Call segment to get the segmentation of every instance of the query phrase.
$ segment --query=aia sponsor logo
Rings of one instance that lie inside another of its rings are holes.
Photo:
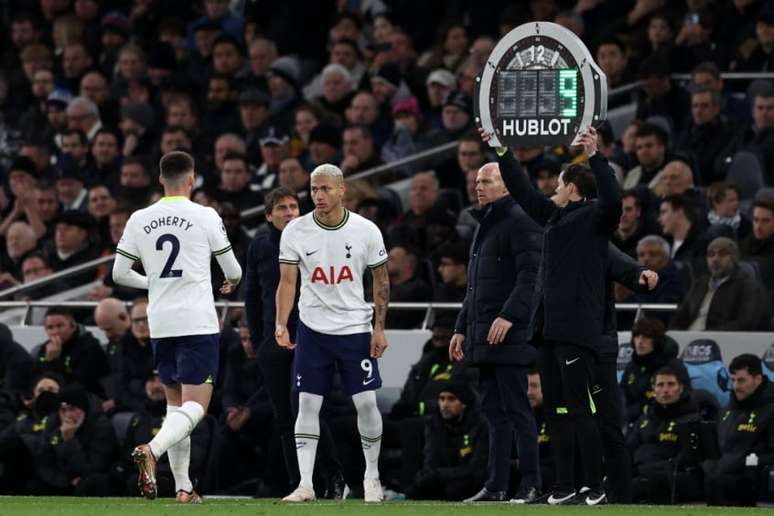
[[[351,270],[346,264],[337,271],[334,266],[329,266],[326,271],[325,267],[317,266],[313,271],[311,277],[311,283],[321,283],[327,285],[336,285],[346,281],[353,282],[354,278]]]

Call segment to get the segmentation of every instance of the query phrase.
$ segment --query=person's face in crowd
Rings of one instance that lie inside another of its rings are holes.
[[[756,25],[756,35],[757,39],[764,48],[769,49],[774,45],[774,26],[762,22],[758,22]]]
[[[72,79],[79,78],[92,64],[92,59],[81,44],[69,45],[64,48],[62,59],[62,68],[64,75],[67,79]]]
[[[447,131],[454,132],[459,131],[466,127],[470,119],[470,115],[465,111],[458,107],[449,105],[444,107],[442,111],[442,124]]]
[[[439,412],[443,420],[449,420],[455,419],[460,417],[464,411],[465,405],[453,394],[447,391],[443,391],[439,394],[438,401]]]
[[[701,92],[692,94],[691,106],[694,125],[701,126],[715,120],[720,113],[720,106],[714,103],[710,92]]]
[[[343,135],[343,152],[345,156],[354,156],[362,163],[367,161],[372,157],[374,150],[373,145],[373,141],[365,136],[361,129],[346,129]]]
[[[64,204],[69,204],[75,201],[83,188],[83,182],[79,180],[71,178],[59,178],[55,184],[59,200]]]
[[[143,58],[136,52],[132,49],[126,49],[120,53],[118,60],[118,67],[120,75],[127,81],[135,81],[141,79],[145,73],[145,64]]]
[[[45,189],[36,189],[36,204],[39,215],[44,222],[49,222],[54,218],[58,211],[59,207],[59,203],[55,188],[47,188]]]
[[[671,87],[670,77],[665,77],[651,76],[649,77],[645,77],[641,79],[641,86],[643,92],[648,99],[655,99],[667,94]]]
[[[739,401],[743,401],[751,396],[756,391],[763,381],[763,378],[761,374],[753,375],[745,368],[731,372],[732,385],[732,389],[737,400]]]
[[[228,192],[239,192],[246,188],[250,180],[250,175],[246,165],[242,160],[232,159],[225,161],[221,173],[221,183],[224,190]]]
[[[57,223],[55,229],[55,244],[58,251],[65,253],[71,253],[76,251],[83,246],[87,238],[87,231],[79,226],[62,223]]]
[[[341,179],[328,176],[316,176],[311,179],[311,194],[316,210],[323,214],[327,214],[340,207],[343,201],[345,192],[345,183]]]
[[[45,100],[54,89],[54,77],[51,70],[43,69],[35,72],[32,82],[32,92],[35,97],[40,100]]]
[[[723,217],[734,217],[738,211],[740,203],[739,194],[733,189],[726,189],[722,197],[718,202],[713,204],[713,207],[717,214]]]
[[[196,30],[194,37],[196,48],[201,57],[206,58],[211,56],[213,46],[215,41],[221,33],[221,30],[212,30],[208,29],[204,30]]]
[[[282,160],[288,157],[289,153],[289,143],[280,144],[268,143],[260,146],[260,151],[264,164],[270,167],[278,167]]]
[[[68,128],[78,129],[82,131],[86,134],[88,134],[93,125],[96,123],[96,117],[81,106],[74,106],[69,109],[66,114]]]
[[[465,186],[467,198],[468,202],[474,205],[477,204],[476,181],[478,174],[478,170],[474,169],[465,172]]]
[[[116,31],[103,31],[100,38],[102,45],[104,49],[109,51],[116,52],[127,43],[127,39],[121,34]]]
[[[438,271],[443,283],[450,285],[456,285],[465,281],[467,276],[466,265],[463,263],[458,263],[453,259],[449,257],[441,257],[438,267]]]
[[[495,46],[495,42],[491,38],[485,37],[480,37],[475,40],[470,50],[471,57],[476,66],[476,74],[484,65],[491,54]]]
[[[46,57],[41,57],[29,58],[22,62],[22,69],[27,80],[32,81],[36,72],[43,69],[52,69],[52,64],[50,59]],[[4,88],[8,89],[8,85],[3,81]]]
[[[661,179],[662,195],[680,194],[685,192],[693,186],[692,171],[684,161],[677,160],[668,163],[664,168]]]
[[[544,170],[538,170],[536,174],[536,185],[538,190],[544,195],[549,198],[554,195],[558,186],[558,182],[559,176],[553,174],[547,170],[543,169]]]
[[[192,143],[184,131],[173,131],[169,132],[164,132],[161,139],[160,148],[163,154],[168,153],[172,151],[181,149],[190,150],[192,149]]]
[[[638,356],[645,356],[653,352],[655,347],[653,339],[650,337],[641,334],[633,337],[635,352]]]
[[[78,407],[64,403],[62,403],[59,408],[58,412],[60,421],[72,420],[78,428],[80,427],[85,419],[85,412],[79,407]]]
[[[342,74],[334,72],[326,75],[323,80],[323,97],[329,102],[334,103],[339,101],[342,99],[351,91],[352,85]]]
[[[658,221],[662,228],[663,233],[669,235],[673,235],[681,221],[683,220],[684,216],[681,210],[675,210],[669,202],[662,202],[660,206]]]
[[[494,202],[507,195],[507,191],[503,182],[498,168],[493,165],[488,165],[479,169],[476,181],[476,187],[477,199],[480,206],[485,206]]]
[[[463,172],[473,169],[478,170],[483,164],[483,154],[481,150],[481,146],[476,142],[468,141],[461,141],[458,147],[457,156],[458,165]]]
[[[317,126],[319,122],[314,113],[308,110],[298,110],[295,115],[295,122],[294,127],[296,132],[303,141],[308,143],[310,134],[313,128]]]
[[[724,243],[712,242],[707,249],[707,260],[708,268],[712,276],[718,278],[729,275],[734,269],[736,265],[736,261],[732,249]]]
[[[45,318],[44,325],[46,334],[49,339],[57,337],[61,339],[64,342],[68,342],[76,332],[77,326],[74,320],[70,317],[56,314],[58,315],[49,315]]]
[[[406,63],[412,61],[416,56],[411,39],[404,33],[396,31],[389,37],[390,51],[393,60],[399,63]]]
[[[454,26],[447,32],[444,44],[444,49],[446,53],[455,56],[459,56],[465,53],[468,45],[468,39],[464,27],[458,26]]]
[[[334,63],[339,64],[350,70],[354,68],[358,61],[358,57],[354,49],[349,44],[343,43],[338,43],[333,46],[330,55],[330,63]]]
[[[409,204],[411,211],[418,215],[426,213],[434,206],[438,198],[438,186],[436,180],[428,173],[419,173],[414,176],[411,181],[409,193]]]
[[[99,3],[95,0],[76,0],[74,4],[74,10],[76,15],[81,19],[85,21],[95,20],[99,13]]]
[[[294,197],[283,197],[274,205],[271,212],[266,214],[267,221],[275,227],[278,231],[283,231],[289,222],[300,216],[300,211],[298,203]]]
[[[721,93],[723,89],[723,82],[722,78],[715,78],[712,74],[704,72],[697,72],[693,74],[692,81],[692,86],[695,88],[708,88]]]
[[[637,254],[639,263],[645,267],[656,272],[659,272],[669,264],[669,255],[667,254],[662,246],[654,242],[645,242],[638,246]]]
[[[326,143],[314,141],[309,144],[310,156],[313,162],[313,163],[320,164],[333,161],[337,152],[336,148]]]
[[[289,98],[295,95],[295,92],[293,86],[283,78],[277,75],[271,75],[269,78],[269,92],[272,98],[282,99]]]
[[[59,394],[61,387],[58,382],[51,378],[44,377],[39,380],[35,385],[33,389],[33,395],[36,399],[42,392],[50,392],[55,394]]]
[[[434,81],[427,85],[428,100],[429,100],[431,107],[438,107],[442,106],[447,97],[451,91],[451,88],[444,85],[440,83]]]
[[[527,395],[529,403],[533,410],[542,407],[543,403],[543,396],[540,375],[536,373],[528,375],[528,388]]]
[[[448,348],[453,332],[451,328],[436,325],[432,330],[431,341],[433,348],[438,349],[444,348]]]
[[[654,380],[654,390],[656,403],[662,406],[667,406],[675,403],[679,401],[683,392],[683,386],[673,374],[658,374]]]
[[[144,386],[146,395],[150,401],[157,402],[164,402],[166,398],[164,387],[158,375],[154,375],[147,379]]]
[[[182,102],[175,102],[169,105],[167,116],[167,125],[173,125],[180,126],[191,132],[195,127],[197,123],[196,117],[195,117],[190,105],[186,100]]]
[[[150,182],[150,178],[146,175],[142,165],[135,163],[128,163],[130,164],[125,164],[121,167],[120,182],[121,186],[127,188],[145,188],[149,186]]]
[[[35,179],[27,173],[19,170],[15,170],[10,173],[9,180],[9,184],[11,192],[15,197],[20,197],[29,189],[35,187],[37,183]]]
[[[44,260],[39,257],[31,257],[26,259],[22,263],[22,273],[23,281],[26,283],[52,275],[52,269],[48,266]]]
[[[419,120],[414,114],[406,112],[399,112],[393,115],[394,123],[396,127],[402,127],[406,129],[410,135],[414,135],[418,132],[419,128]]]
[[[22,144],[22,145],[19,151],[19,155],[28,157],[34,161],[37,171],[42,171],[51,165],[50,164],[51,156],[46,145]]]
[[[217,21],[221,19],[227,15],[228,11],[228,7],[229,3],[228,0],[205,0],[204,4],[205,8],[205,14],[209,19]]]
[[[636,198],[632,196],[625,196],[622,201],[622,213],[619,222],[619,229],[624,232],[630,232],[637,226],[641,213],[641,209],[638,205]]]
[[[78,164],[85,159],[88,149],[77,134],[62,135],[61,146],[62,152],[71,155]]]
[[[147,312],[147,303],[139,302],[133,305],[130,312],[130,320],[131,324],[130,328],[133,336],[139,341],[146,342],[150,339],[150,335]]]
[[[297,158],[287,158],[280,163],[278,178],[279,186],[288,188],[295,192],[299,192],[307,187],[309,178],[309,174],[306,172]]]
[[[389,19],[383,16],[378,16],[374,19],[373,32],[374,39],[377,44],[381,44],[388,43],[390,37],[396,29]]]
[[[757,96],[754,100],[753,109],[753,118],[754,126],[757,130],[761,130],[774,127],[774,96],[768,97]]]
[[[100,219],[108,216],[115,207],[115,200],[106,186],[95,186],[89,190],[88,205],[88,212],[95,218]]]
[[[378,105],[374,97],[369,93],[363,92],[358,94],[354,97],[350,106],[346,112],[346,118],[350,123],[355,124],[371,125],[375,122],[379,114],[378,109]]]
[[[213,67],[216,72],[231,75],[235,74],[241,69],[243,60],[241,55],[236,47],[230,43],[222,42],[217,44],[213,50]]]
[[[109,217],[109,225],[111,240],[113,244],[117,244],[121,238],[130,214],[122,212],[117,212],[115,213],[111,213]]]
[[[631,124],[626,127],[621,138],[622,145],[622,149],[626,154],[630,154],[636,152],[636,133],[638,128],[636,124]]]
[[[15,21],[11,24],[11,41],[16,49],[20,50],[27,46],[38,42],[40,34],[35,28],[32,22],[28,20],[21,20]]]
[[[654,48],[659,48],[673,39],[673,33],[668,23],[664,18],[654,17],[649,22],[647,33],[648,40]]]
[[[774,212],[766,208],[757,206],[753,208],[753,234],[756,239],[761,240],[766,240],[774,235]]]
[[[46,115],[49,123],[56,132],[60,132],[68,127],[68,117],[64,108],[64,107],[58,104],[48,104],[46,107]]]
[[[609,79],[618,79],[624,72],[626,65],[626,56],[618,46],[614,44],[601,44],[597,51],[597,61]]]
[[[277,55],[275,50],[269,41],[262,39],[256,39],[250,46],[248,53],[252,73],[257,76],[265,76],[272,62],[276,59]]]
[[[239,105],[240,120],[245,129],[250,130],[254,130],[259,128],[267,121],[269,114],[269,109],[266,105],[255,103],[243,103]]]
[[[209,82],[207,97],[208,103],[211,106],[218,106],[227,101],[231,100],[232,93],[226,80],[221,78],[212,78]]]
[[[226,154],[231,151],[243,154],[245,153],[246,149],[243,141],[232,135],[224,135],[216,140],[215,145],[214,154],[216,167],[218,170],[222,170],[223,164],[223,160]]]
[[[96,135],[92,146],[92,155],[97,165],[102,166],[113,163],[119,154],[118,143],[115,135],[107,133],[101,133]]]
[[[239,329],[240,341],[241,346],[245,354],[248,359],[254,359],[256,356],[255,352],[253,348],[252,341],[249,329],[247,326],[242,325]]]
[[[372,88],[372,92],[378,103],[382,105],[390,100],[396,92],[396,88],[389,84],[381,80],[372,80],[371,83]]]
[[[13,224],[8,228],[6,236],[6,247],[8,256],[16,260],[37,246],[37,239],[33,230],[27,223],[22,222],[18,222]]]
[[[659,141],[657,136],[648,136],[636,137],[635,140],[636,154],[638,162],[646,168],[652,168],[657,166],[663,162],[666,149],[664,145]]]
[[[357,41],[359,37],[359,29],[353,20],[344,16],[333,26],[330,32],[330,41],[337,41],[340,39],[345,38]]]

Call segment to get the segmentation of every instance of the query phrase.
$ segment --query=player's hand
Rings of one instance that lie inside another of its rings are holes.
[[[371,358],[381,358],[388,345],[384,332],[385,331],[379,330],[381,331],[374,331],[372,335],[371,344],[371,349],[370,354]]]
[[[491,345],[500,345],[504,340],[513,323],[501,317],[497,317],[493,322],[490,328],[487,338],[487,342]]]
[[[220,294],[226,295],[230,294],[235,291],[235,286],[230,282],[228,280],[224,280],[223,284],[222,285],[219,290]]]
[[[45,357],[47,361],[52,361],[57,359],[61,356],[62,348],[62,341],[61,337],[57,336],[52,336],[49,340],[45,347]]]
[[[283,348],[290,350],[295,349],[295,344],[290,342],[289,335],[286,326],[277,325],[275,332],[275,339],[278,345]]]
[[[578,142],[583,148],[584,152],[586,156],[590,156],[596,153],[598,149],[597,146],[597,131],[590,125],[579,137]]]
[[[463,347],[465,336],[456,332],[452,337],[450,342],[449,351],[449,356],[452,361],[462,361],[464,357]]]
[[[647,286],[648,290],[652,290],[656,287],[658,283],[659,277],[657,273],[651,270],[646,270],[641,273],[639,280],[640,285]]]

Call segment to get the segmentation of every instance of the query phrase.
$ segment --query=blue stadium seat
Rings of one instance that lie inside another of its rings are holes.
[[[692,388],[696,390],[705,390],[714,396],[718,401],[721,407],[725,407],[729,401],[729,393],[730,383],[729,374],[723,363],[720,348],[714,340],[708,339],[699,339],[691,342],[683,351],[680,357],[686,368],[690,377]]]
[[[766,351],[761,358],[762,358],[762,363],[763,373],[772,381],[774,381],[774,342]]]
[[[726,177],[726,181],[734,183],[739,189],[741,201],[750,200],[755,198],[756,193],[764,184],[762,167],[759,158],[755,153],[746,151],[740,151],[734,155]]]

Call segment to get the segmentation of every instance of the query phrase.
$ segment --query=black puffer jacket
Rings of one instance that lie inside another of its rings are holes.
[[[498,158],[503,179],[510,193],[527,213],[539,224],[544,225],[543,252],[533,299],[533,313],[528,335],[544,339],[574,343],[596,350],[604,331],[605,297],[609,240],[619,221],[621,210],[621,192],[612,169],[605,158],[597,153],[589,161],[596,183],[598,200],[573,202],[560,208],[533,187],[510,151]]]
[[[534,347],[529,344],[527,330],[530,320],[532,298],[539,261],[541,230],[510,197],[506,196],[496,201],[485,209],[474,212],[480,223],[474,237],[468,269],[468,291],[455,326],[455,333],[462,333],[466,335],[464,350],[466,364],[473,365],[498,364],[515,364],[526,365],[534,362],[536,355]],[[501,345],[490,345],[487,341],[487,336],[492,323],[499,316],[513,323]]]

